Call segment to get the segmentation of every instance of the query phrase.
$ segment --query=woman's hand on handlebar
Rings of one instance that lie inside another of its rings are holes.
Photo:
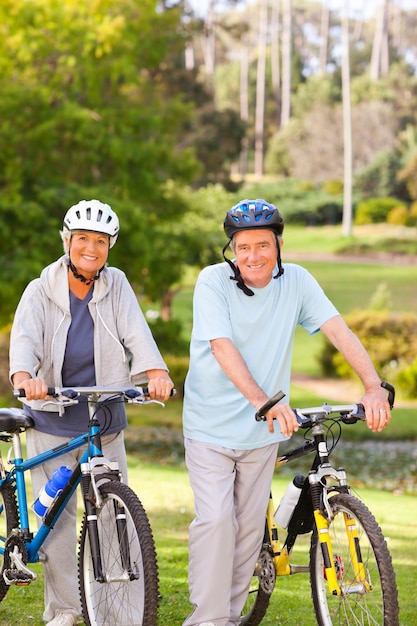
[[[286,438],[291,436],[294,432],[298,431],[299,427],[295,413],[288,403],[280,403],[275,405],[265,413],[268,424],[268,429],[270,433],[274,433],[274,419],[278,422],[283,436]]]
[[[13,377],[13,386],[15,390],[22,389],[25,391],[25,396],[27,400],[36,400],[49,398],[48,393],[48,386],[44,380],[40,378],[31,378],[30,375],[22,372],[18,372]]]
[[[165,402],[170,398],[171,394],[174,384],[170,378],[165,370],[153,370],[147,372],[149,380],[148,383],[148,393],[150,398],[161,401]]]

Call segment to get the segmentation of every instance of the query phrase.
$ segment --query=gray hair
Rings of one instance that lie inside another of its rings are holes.
[[[72,234],[72,231],[70,231],[65,229],[60,231],[60,235],[63,243],[64,252],[65,254],[69,254],[70,242]]]

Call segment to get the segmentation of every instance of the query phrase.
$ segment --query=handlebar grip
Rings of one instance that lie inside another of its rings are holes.
[[[143,386],[145,387],[141,387],[141,388],[143,392],[144,396],[149,396],[149,391],[147,386]],[[175,388],[173,388],[170,393],[170,397],[174,397],[175,396],[177,392]]]
[[[12,393],[15,398],[22,398],[26,397],[26,394],[24,389],[16,389],[18,390],[13,390]],[[53,397],[56,393],[56,388],[54,387],[48,387],[48,395]]]
[[[263,405],[261,406],[255,414],[256,421],[265,421],[266,418],[265,415],[272,407],[285,397],[286,393],[279,391],[273,396]]]
[[[388,391],[388,400],[391,410],[394,406],[395,396],[395,388],[389,383],[385,381],[381,381],[381,387],[382,387]]]

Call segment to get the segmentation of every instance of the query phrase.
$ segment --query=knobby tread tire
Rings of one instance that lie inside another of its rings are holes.
[[[19,527],[19,516],[16,497],[15,489],[13,485],[5,482],[0,488],[0,505],[4,506],[0,516],[0,526],[1,542],[2,546],[12,530]],[[4,557],[0,556],[1,567],[0,572],[0,602],[4,599],[9,589],[9,585],[7,585],[3,577],[4,563]]]
[[[240,624],[247,626],[258,626],[262,621],[267,611],[269,604],[271,596],[260,589],[256,593],[256,600],[250,612],[246,615],[242,617]]]
[[[156,626],[157,622],[159,595],[159,584],[157,560],[153,535],[147,515],[139,499],[132,489],[123,483],[110,481],[100,485],[99,490],[104,502],[104,509],[98,512],[98,519],[106,507],[112,508],[114,502],[123,506],[128,519],[131,533],[129,541],[132,562],[139,567],[140,575],[138,580],[126,582],[117,587],[117,583],[96,583],[92,578],[92,574],[87,571],[91,564],[91,558],[86,519],[84,515],[80,536],[79,567],[79,580],[82,610],[86,626],[113,626],[120,623],[137,624],[129,615],[129,600],[136,603],[141,596],[140,606],[141,616],[140,626]],[[104,596],[109,595],[109,599],[104,598],[104,602],[113,608],[118,603],[123,609],[123,618],[95,605],[92,596],[95,591]],[[105,541],[101,549],[105,553],[109,542]],[[131,609],[136,613],[137,607]],[[135,592],[139,586],[139,593]],[[100,613],[100,618],[95,614]]]
[[[317,564],[321,550],[317,530],[313,531],[310,552],[310,565],[312,598],[318,626],[326,626],[343,624],[349,626],[364,624],[378,624],[382,626],[399,626],[399,618],[398,594],[392,560],[382,531],[372,514],[365,504],[355,497],[349,494],[337,494],[328,499],[335,516],[347,513],[355,519],[359,534],[359,542],[365,567],[369,567],[372,581],[379,601],[375,602],[373,607],[372,591],[364,594],[363,598],[358,594],[346,595],[346,605],[351,601],[351,607],[342,607],[343,600],[339,597],[335,599],[327,594],[327,600],[324,596],[327,582],[323,585],[323,574]],[[343,564],[342,581],[347,585],[349,564],[346,556],[346,563]],[[332,550],[337,554],[338,546],[332,543]],[[326,612],[328,601],[331,606],[329,613]],[[319,598],[322,590],[322,604]],[[330,525],[330,533],[332,528],[333,521]],[[336,605],[340,601],[340,608]]]
[[[247,602],[245,605],[241,618],[240,626],[258,626],[262,621],[267,611],[270,602],[271,594],[270,592],[266,592],[262,587],[260,580],[257,576],[253,576]],[[272,549],[269,542],[269,532],[266,524],[265,523],[264,540],[258,559],[258,565],[261,560],[262,554],[266,552],[272,556]]]

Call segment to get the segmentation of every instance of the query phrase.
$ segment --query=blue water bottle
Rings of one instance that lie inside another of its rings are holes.
[[[60,493],[67,483],[72,471],[69,466],[61,466],[55,470],[51,478],[41,490],[38,497],[33,504],[33,510],[39,517],[43,517],[52,503],[56,496]]]

